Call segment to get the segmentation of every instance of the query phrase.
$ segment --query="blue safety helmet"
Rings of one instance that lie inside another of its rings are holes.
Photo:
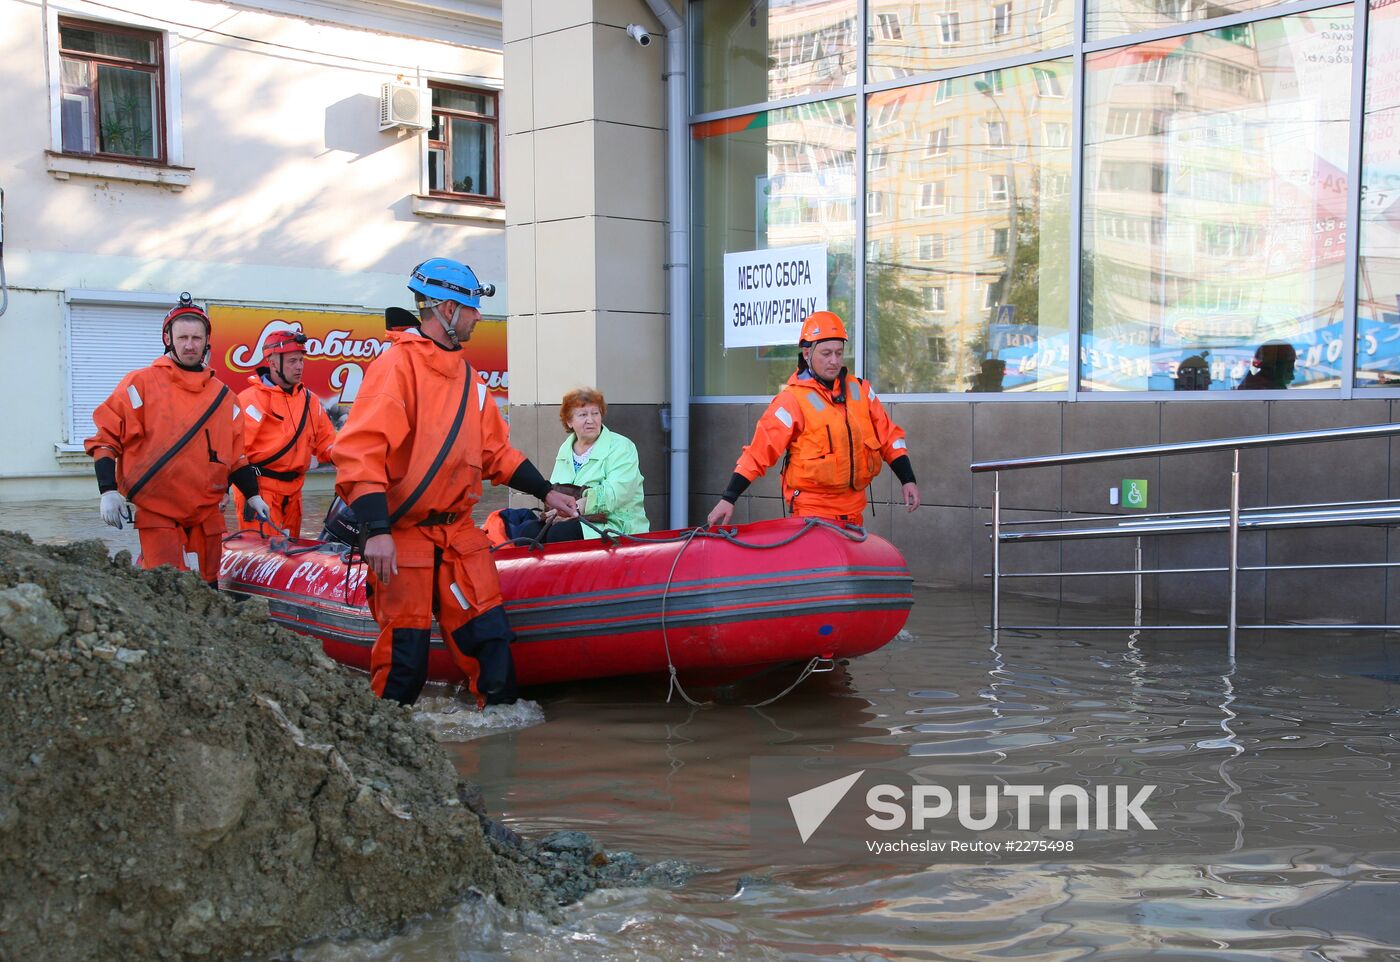
[[[433,258],[423,262],[414,269],[407,287],[422,297],[437,301],[451,300],[468,307],[479,309],[481,296],[489,297],[495,294],[495,285],[482,285],[472,269],[464,264],[447,258]]]

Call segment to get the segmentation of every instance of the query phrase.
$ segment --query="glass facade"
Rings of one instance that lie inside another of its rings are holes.
[[[694,88],[692,132],[694,394],[703,398],[768,396],[792,370],[794,347],[723,349],[724,255],[809,244],[826,248],[828,307],[847,319],[855,343],[847,360],[884,394],[908,397],[1026,394],[1044,399],[1191,392],[1220,397],[1255,389],[1346,396],[1400,383],[1400,4],[1377,0],[1366,10],[1349,4],[1132,0],[864,0],[695,0],[690,5]],[[1364,91],[1354,82],[1353,43],[1364,29],[1368,53]]]

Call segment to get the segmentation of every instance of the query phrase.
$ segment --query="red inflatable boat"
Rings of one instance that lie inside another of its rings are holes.
[[[512,627],[518,636],[512,647],[520,685],[665,671],[673,663],[684,683],[723,684],[778,664],[859,656],[884,646],[905,625],[912,602],[912,578],[900,553],[882,538],[831,523],[792,518],[751,524],[724,531],[656,532],[610,542],[590,541],[500,549],[494,554]],[[219,587],[266,598],[275,621],[322,640],[326,653],[338,662],[366,671],[377,630],[366,605],[364,564],[347,565],[344,546],[302,540],[286,542],[243,532],[226,542]],[[435,631],[428,675],[433,680],[452,683],[464,681]]]

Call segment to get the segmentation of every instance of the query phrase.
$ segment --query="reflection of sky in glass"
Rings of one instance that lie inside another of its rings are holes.
[[[1089,56],[1086,118],[1084,340],[1081,350],[1085,390],[1172,390],[1178,363],[1205,350],[1213,391],[1237,387],[1259,344],[1281,339],[1300,354],[1292,387],[1336,385],[1340,367],[1331,332],[1342,316],[1351,23],[1349,8],[1333,9],[1124,48]]]

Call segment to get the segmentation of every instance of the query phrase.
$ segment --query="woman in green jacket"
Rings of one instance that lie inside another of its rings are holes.
[[[649,528],[643,501],[643,481],[636,447],[628,438],[607,429],[603,423],[607,405],[602,393],[590,388],[582,388],[565,394],[560,407],[560,420],[568,435],[560,446],[550,481],[556,484],[571,484],[585,488],[578,502],[579,512],[595,526],[628,534],[647,532]],[[553,524],[547,539],[551,541],[601,538],[597,530],[575,521],[563,521]]]

